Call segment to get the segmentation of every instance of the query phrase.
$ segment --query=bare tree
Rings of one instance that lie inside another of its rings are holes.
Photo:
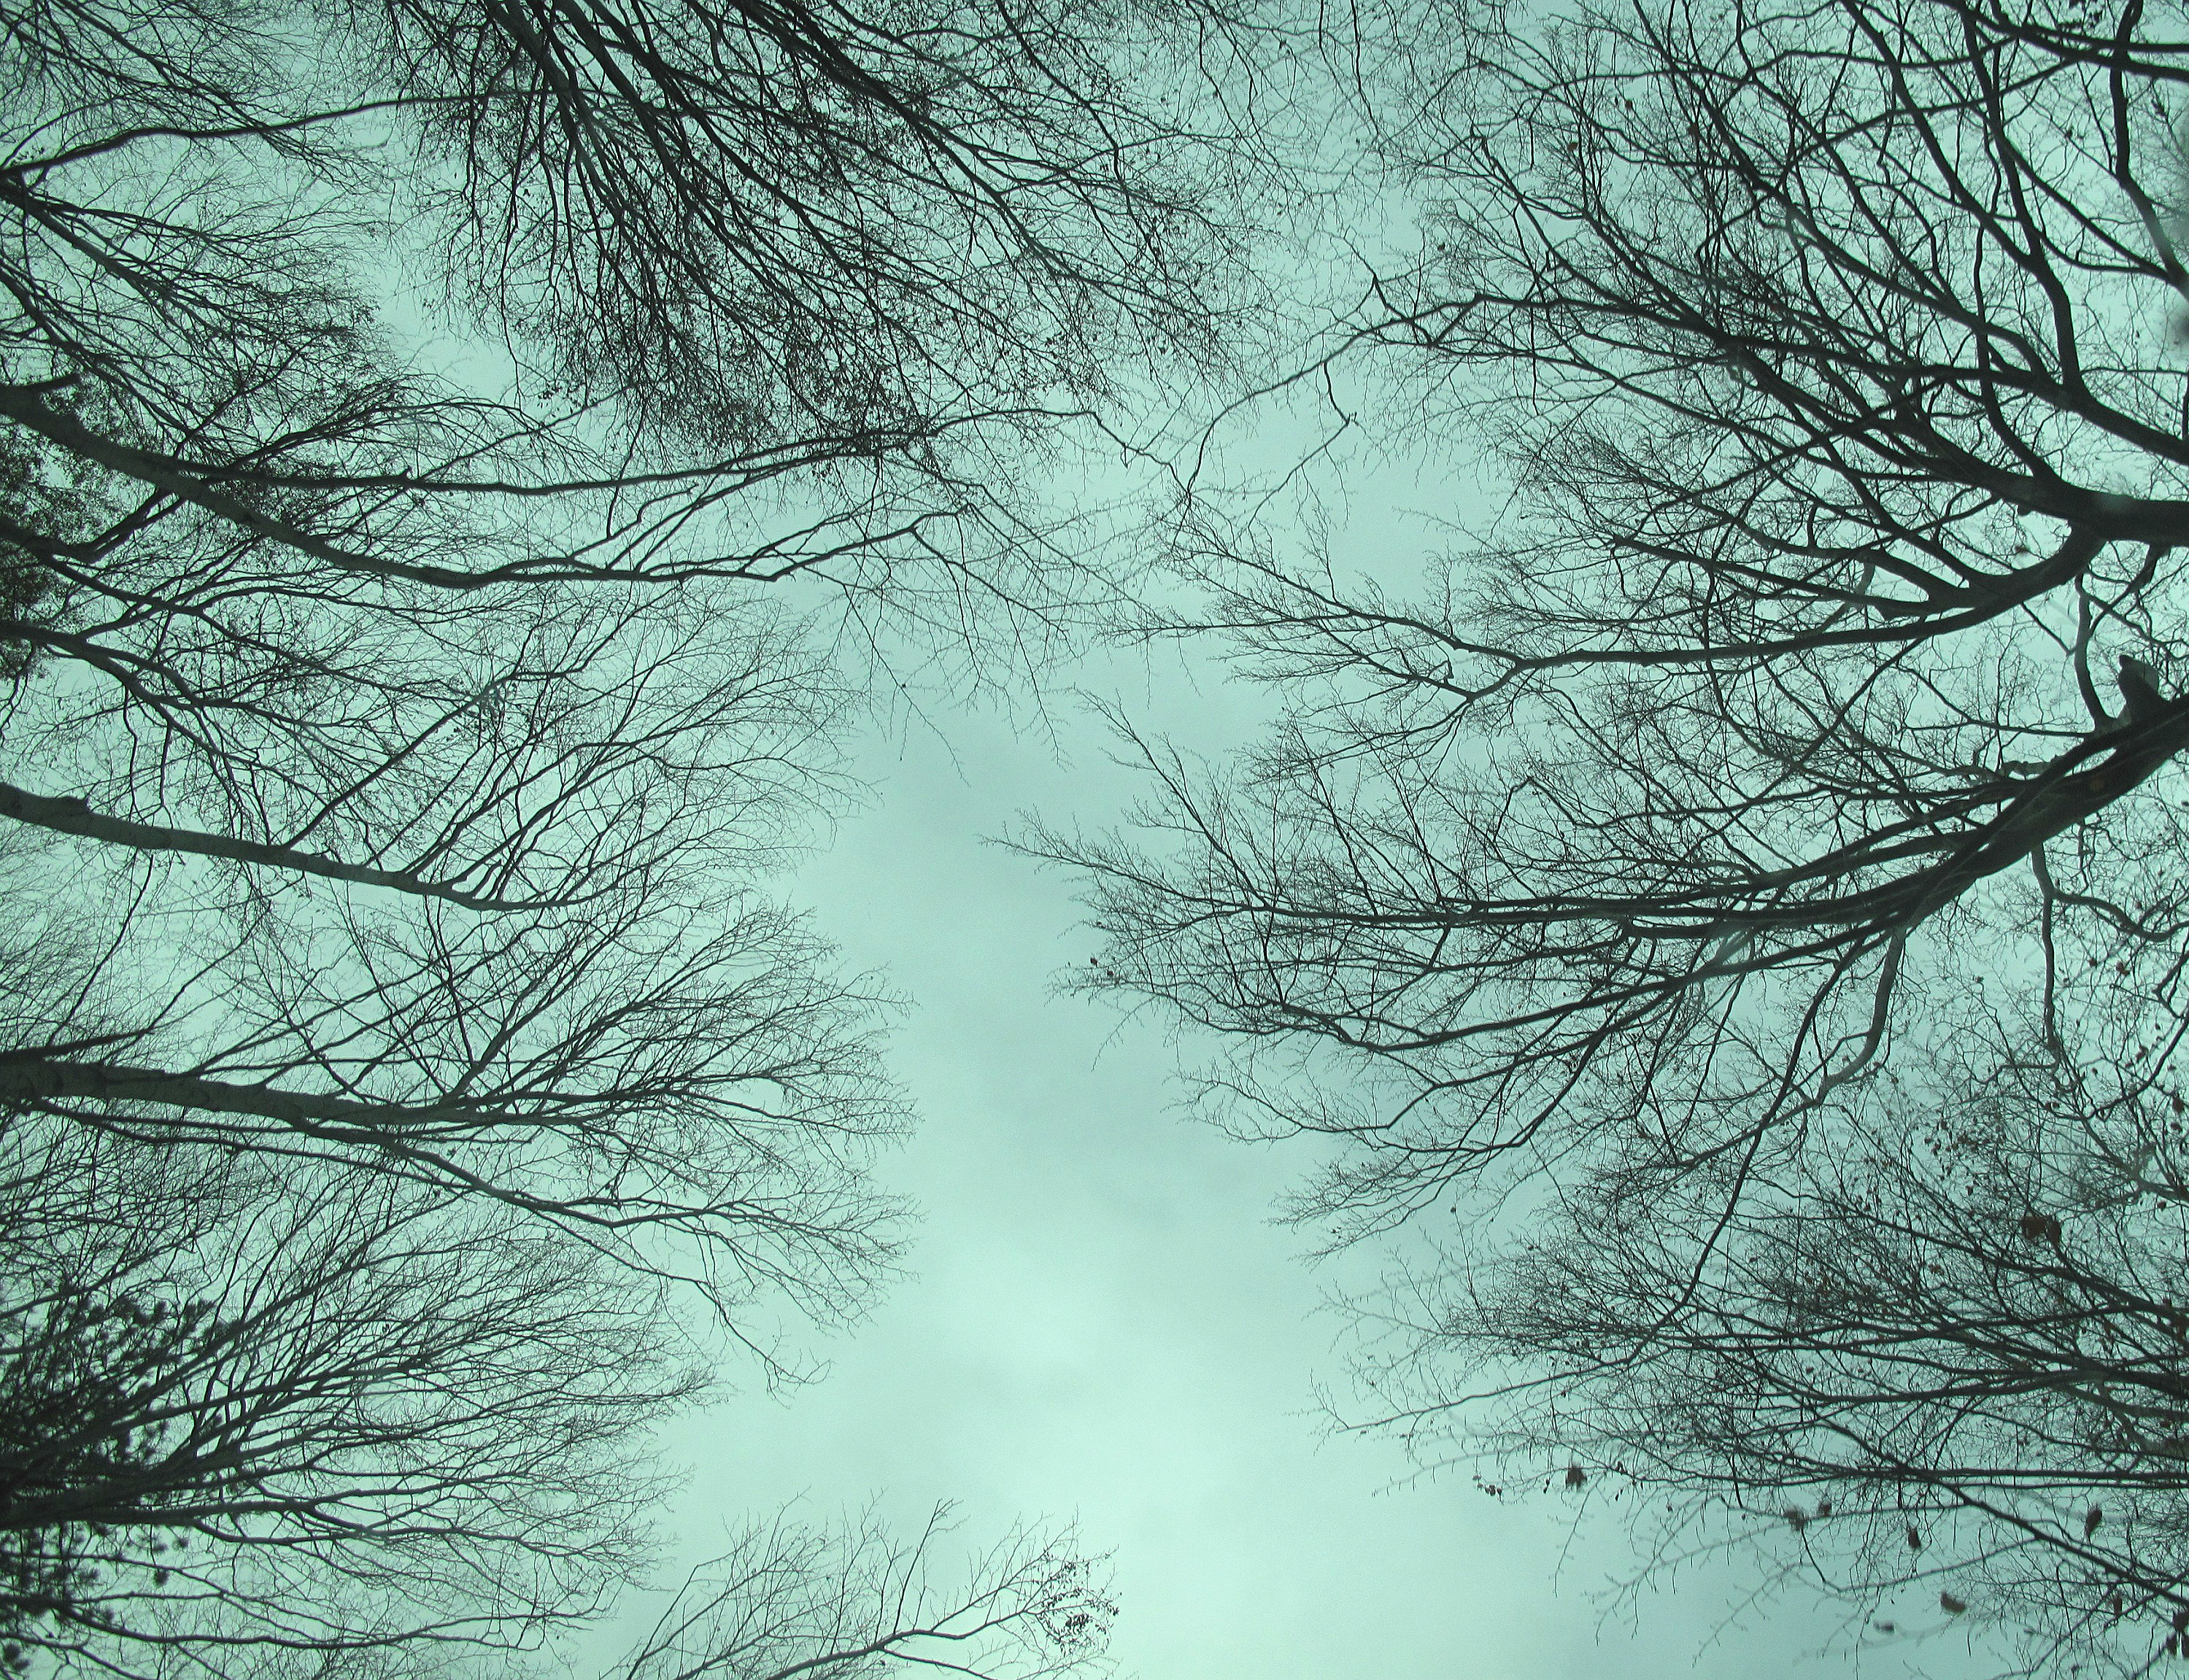
[[[1259,20],[1167,11],[913,13],[354,8],[122,7],[23,14],[0,104],[10,240],[0,396],[9,692],[0,734],[0,818],[84,843],[42,856],[110,925],[25,964],[70,972],[8,1028],[7,1096],[95,1124],[210,1129],[229,1142],[360,1159],[582,1226],[636,1262],[719,1280],[755,1270],[841,1306],[880,1254],[855,1158],[899,1121],[868,1049],[880,999],[757,895],[755,871],[806,845],[842,795],[834,740],[866,693],[842,643],[924,623],[971,655],[1028,658],[1090,575],[1043,550],[1027,488],[1028,454],[1145,369],[1208,366],[1247,285],[1240,191],[1262,141],[1224,99],[1252,98],[1270,37]],[[759,589],[812,572],[835,585],[849,621]],[[404,270],[433,299],[416,320],[380,297]],[[670,1232],[693,1254],[641,1253]]]
[[[685,1333],[672,1284],[636,1288],[627,1267],[535,1220],[458,1189],[206,1143],[142,1140],[16,1112],[0,1142],[0,1659],[12,1672],[161,1676],[184,1666],[242,1675],[505,1673],[574,1657],[564,1635],[606,1611],[653,1563],[653,1508],[670,1480],[650,1453],[649,1428],[706,1388],[710,1344]],[[936,1553],[953,1525],[938,1507],[921,1535],[899,1542],[870,1517],[842,1531],[807,1528],[786,1515],[745,1527],[727,1553],[694,1570],[615,1672],[630,1680],[712,1672],[755,1680],[938,1666],[999,1680],[1102,1672],[1112,1603],[1100,1565],[1068,1532],[1016,1529],[945,1581]]]
[[[2182,1586],[2177,1190],[2169,1181],[2184,972],[2182,547],[2189,458],[2178,225],[2189,20],[2177,6],[1581,4],[1536,14],[1462,7],[1445,27],[1410,13],[1365,85],[1393,168],[1424,204],[1423,254],[1380,277],[1336,364],[1363,365],[1391,425],[1468,453],[1507,501],[1419,584],[1323,553],[1287,554],[1213,504],[1189,508],[1174,555],[1190,597],[1149,634],[1226,636],[1238,667],[1276,691],[1282,719],[1234,765],[1211,770],[1135,736],[1152,790],[1136,834],[1032,831],[1027,849],[1083,871],[1104,950],[1072,984],[1160,1007],[1229,1041],[1196,1090],[1215,1119],[1250,1135],[1323,1134],[1337,1146],[1292,1209],[1331,1246],[1409,1221],[1441,1243],[1366,1310],[1393,1328],[1366,1364],[1381,1418],[1438,1462],[1489,1451],[1505,1466],[1634,1477],[1676,1519],[1727,1523],[1863,1598],[1938,1570],[1939,1615],[2035,1628],[2030,1662],[2146,1664],[2178,1639]]]
[[[1360,1302],[1360,1363],[1380,1428],[1402,1434],[1423,1463],[1467,1464],[1495,1491],[1541,1477],[1626,1495],[1647,1567],[1718,1549],[1756,1548],[1787,1581],[1804,1579],[1850,1601],[1862,1620],[1887,1636],[1967,1623],[2003,1638],[2032,1671],[2080,1665],[2135,1672],[2179,1651],[2189,1617],[2189,1305],[2183,1300],[2184,1119],[2178,1068],[2152,1077],[2136,1058],[2102,1057],[2124,1021],[2093,1018],[2079,1058],[2056,1058],[2025,1014],[1979,1006],[1936,1019],[1884,1074],[1814,1118],[1809,1137],[1749,1165],[1736,1196],[1727,1162],[1681,1172],[1643,1148],[1566,1181],[1552,1181],[1500,1230],[1465,1232],[1411,1261]]]
[[[970,1560],[964,1576],[946,1587],[934,1581],[936,1549],[953,1525],[947,1506],[935,1509],[923,1531],[910,1541],[896,1537],[871,1515],[834,1530],[806,1525],[783,1516],[745,1528],[726,1553],[694,1570],[646,1638],[618,1669],[624,1680],[716,1675],[725,1680],[772,1680],[940,1670],[998,1680],[1109,1672],[1105,1650],[1116,1605],[1107,1594],[1101,1560],[1082,1553],[1072,1532],[1020,1530]]]
[[[178,1660],[232,1672],[277,1672],[308,1651],[329,1662],[440,1669],[467,1653],[534,1649],[555,1627],[594,1615],[648,1560],[650,1507],[665,1482],[647,1453],[648,1427],[700,1390],[702,1345],[685,1339],[665,1286],[639,1289],[624,1268],[529,1219],[459,1192],[202,1144],[144,1143],[16,1112],[4,1131],[5,1298],[0,1301],[0,1623],[12,1666],[113,1674],[164,1674]]]
[[[1225,99],[1254,100],[1283,18],[1065,5],[982,11],[369,6],[306,14],[280,5],[102,12],[95,31],[37,10],[24,15],[6,149],[19,228],[8,280],[16,310],[4,412],[17,426],[110,478],[122,505],[167,525],[211,516],[269,563],[347,582],[464,593],[514,578],[766,581],[817,572],[867,612],[909,615],[961,639],[970,620],[1031,635],[1082,591],[1114,588],[1055,543],[1024,489],[1026,455],[1153,361],[1168,383],[1227,352],[1227,333],[1247,325],[1242,189],[1275,189],[1257,158],[1274,104],[1227,115]],[[393,262],[452,333],[480,335],[455,376],[428,376],[410,352],[420,335],[378,307]],[[101,569],[56,550],[48,561],[92,589]]]
[[[320,926],[274,913],[211,914],[195,894],[166,894],[157,876],[123,878],[103,942],[40,918],[16,943],[0,1094],[10,1106],[144,1143],[208,1143],[290,1161],[338,1164],[478,1199],[546,1223],[648,1276],[685,1278],[757,1352],[772,1340],[744,1311],[770,1297],[827,1321],[855,1314],[893,1254],[900,1206],[868,1180],[873,1154],[905,1130],[907,1107],[880,1070],[876,1035],[886,995],[835,970],[796,917],[761,901],[670,913],[636,890],[570,910],[481,917],[430,903],[335,904]],[[58,845],[14,877],[19,894],[56,894],[75,859]],[[176,942],[166,952],[130,947],[161,932]]]
[[[1158,997],[1251,1046],[1215,1093],[1240,1125],[1326,1128],[1358,1144],[1327,1203],[1376,1219],[1430,1202],[1453,1177],[1544,1141],[1707,1111],[1719,1120],[1679,1147],[1728,1147],[1869,1064],[1888,1037],[1909,951],[1983,925],[2038,933],[2056,912],[2144,925],[2108,871],[2164,848],[2171,806],[2141,792],[2184,745],[2189,708],[2171,694],[2181,374],[2170,335],[2183,279],[2164,216],[2180,168],[2164,116],[2179,49],[2163,19],[2131,7],[2115,33],[1943,4],[1881,10],[1574,8],[1537,27],[1467,13],[1450,39],[1395,65],[1381,107],[1393,162],[1431,201],[1428,255],[1379,285],[1355,343],[1389,346],[1432,421],[1456,426],[1510,478],[1515,510],[1411,600],[1372,578],[1286,560],[1202,510],[1183,527],[1178,563],[1207,595],[1158,629],[1227,631],[1241,661],[1298,702],[1236,776],[1203,776],[1149,744],[1160,849],[1037,834],[1033,848],[1087,866],[1110,954],[1083,982]],[[1304,1095],[1281,1078],[1291,1049],[1347,1073]],[[1384,1088],[1356,1107],[1330,1087]]]
[[[868,1171],[908,1116],[877,1056],[891,1002],[766,893],[765,871],[812,843],[846,796],[836,745],[882,667],[911,657],[1029,668],[1119,583],[1075,509],[1046,506],[1033,469],[1083,441],[1132,442],[1123,398],[1159,378],[1174,392],[1220,364],[1247,327],[1285,15],[1161,5],[606,6],[93,3],[13,10],[0,81],[0,1098],[20,1218],[1,1324],[8,1652],[111,1672],[403,1672],[519,1654],[603,1604],[642,1559],[643,1425],[695,1391],[670,1330],[686,1284],[777,1373],[772,1314],[851,1317],[889,1267],[899,1209]],[[1054,1556],[998,1565],[995,1635],[1056,1610],[1051,1644],[1088,1626]],[[37,1154],[88,1165],[38,1184]]]

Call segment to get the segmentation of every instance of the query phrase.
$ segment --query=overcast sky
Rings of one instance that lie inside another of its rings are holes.
[[[1740,1583],[1725,1572],[1693,1571],[1607,1618],[1600,1592],[1628,1557],[1609,1525],[1575,1535],[1563,1491],[1501,1505],[1457,1479],[1399,1487],[1407,1466],[1389,1442],[1326,1438],[1312,1411],[1315,1379],[1343,1384],[1335,1320],[1315,1311],[1327,1279],[1298,1262],[1297,1239],[1267,1221],[1273,1197],[1304,1160],[1239,1145],[1174,1115],[1165,1080],[1177,1057],[1154,1023],[1127,1023],[1049,992],[1050,976],[1089,953],[1065,882],[984,842],[1026,808],[1103,820],[1134,791],[1092,729],[1066,733],[1067,763],[996,717],[953,717],[901,741],[872,741],[864,766],[879,798],[795,883],[855,961],[885,967],[917,1003],[897,1041],[897,1065],[925,1111],[919,1139],[883,1172],[926,1209],[909,1278],[856,1333],[832,1344],[829,1378],[784,1401],[744,1395],[682,1426],[669,1447],[695,1474],[674,1519],[690,1557],[704,1556],[724,1523],[797,1497],[813,1517],[832,1518],[877,1496],[908,1521],[939,1497],[963,1500],[966,1547],[998,1536],[1015,1516],[1077,1516],[1090,1546],[1116,1553],[1121,1671],[1148,1680],[1542,1680],[1586,1675],[1735,1680],[1796,1672],[1948,1677],[1979,1671],[1933,1602],[1903,1624],[1937,1637],[1830,1642],[1839,1618],[1787,1606],[1722,1627]],[[1236,697],[1176,685],[1153,709],[1219,733]]]

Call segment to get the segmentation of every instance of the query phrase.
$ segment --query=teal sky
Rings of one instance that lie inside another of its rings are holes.
[[[1834,1640],[1839,1620],[1796,1600],[1728,1622],[1743,1584],[1724,1570],[1687,1570],[1622,1610],[1600,1601],[1608,1575],[1632,1562],[1615,1524],[1575,1528],[1563,1491],[1500,1505],[1457,1478],[1404,1487],[1406,1464],[1390,1442],[1326,1436],[1312,1411],[1316,1378],[1343,1391],[1338,1320],[1315,1311],[1331,1276],[1301,1265],[1294,1236],[1268,1223],[1272,1199],[1304,1159],[1239,1145],[1173,1115],[1166,1082],[1178,1054],[1153,1021],[1125,1021],[1049,992],[1050,976],[1089,955],[1066,882],[985,842],[1027,808],[1106,821],[1134,792],[1093,728],[1064,730],[1063,756],[995,715],[952,716],[899,741],[872,740],[862,766],[878,798],[794,883],[855,962],[884,967],[916,1004],[897,1042],[897,1066],[924,1109],[921,1135],[883,1174],[926,1211],[907,1278],[857,1332],[831,1342],[829,1378],[779,1401],[755,1391],[685,1423],[667,1446],[694,1474],[673,1522],[694,1560],[728,1522],[796,1498],[811,1517],[831,1518],[868,1502],[913,1521],[939,1497],[962,1500],[965,1549],[999,1536],[1015,1517],[1077,1517],[1089,1547],[1115,1552],[1120,1672],[1146,1680],[1556,1680],[1598,1676],[1735,1680],[1785,1673],[1950,1677],[1983,1672],[1934,1605],[1909,1615],[1921,1640]],[[1152,708],[1203,738],[1241,720],[1236,697],[1178,683]]]

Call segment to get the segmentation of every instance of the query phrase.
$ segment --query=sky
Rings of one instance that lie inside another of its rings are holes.
[[[1935,1605],[1902,1612],[1918,1638],[1834,1639],[1841,1618],[1795,1602],[1728,1622],[1745,1584],[1728,1571],[1694,1570],[1620,1607],[1604,1590],[1630,1559],[1615,1525],[1584,1525],[1563,1490],[1500,1503],[1457,1478],[1413,1485],[1393,1443],[1328,1435],[1314,1407],[1317,1380],[1343,1391],[1338,1319],[1317,1309],[1332,1277],[1302,1264],[1298,1238],[1269,1221],[1273,1198],[1307,1161],[1290,1151],[1242,1146],[1173,1113],[1168,1080],[1180,1052],[1156,1023],[1052,994],[1051,977],[1090,953],[1066,882],[987,842],[1027,809],[1100,823],[1128,804],[1134,787],[1094,727],[1066,724],[1058,747],[995,714],[960,714],[868,743],[861,766],[877,797],[792,883],[854,963],[884,968],[915,1004],[897,1040],[895,1064],[925,1113],[919,1137],[881,1175],[925,1208],[911,1271],[863,1326],[827,1344],[827,1379],[781,1398],[744,1392],[678,1426],[665,1446],[693,1474],[670,1519],[685,1559],[708,1557],[726,1525],[789,1502],[817,1520],[857,1512],[875,1498],[902,1525],[943,1497],[961,1501],[964,1549],[998,1538],[1015,1518],[1076,1518],[1089,1547],[1111,1553],[1122,1612],[1113,1647],[1121,1673],[1147,1680],[1550,1680],[1600,1676],[1733,1680],[1770,1674],[1957,1677],[1984,1672]],[[1242,696],[1177,681],[1132,703],[1206,732],[1246,719]]]

